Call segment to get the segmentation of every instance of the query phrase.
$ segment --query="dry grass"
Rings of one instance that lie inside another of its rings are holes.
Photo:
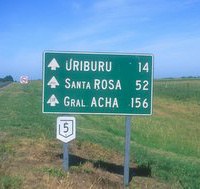
[[[84,189],[116,188],[123,188],[123,175],[116,173],[110,172],[99,166],[95,164],[98,161],[113,165],[120,166],[123,162],[123,157],[119,154],[111,150],[107,150],[96,144],[88,143],[72,142],[70,146],[70,153],[73,157],[77,157],[76,162],[72,162],[69,173],[62,172],[62,148],[58,141],[51,141],[43,139],[34,140],[32,139],[22,138],[24,139],[14,139],[17,141],[9,143],[11,144],[14,153],[7,156],[8,157],[1,162],[1,173],[14,177],[21,178],[22,182],[22,188],[25,189],[35,188],[62,189],[75,189],[79,188]],[[156,185],[163,186],[159,188],[169,188],[167,185],[160,183],[153,179],[148,178],[144,179],[136,176],[132,181],[131,185],[136,186],[139,188],[145,184],[148,188],[152,188]],[[1,136],[6,136],[6,133],[1,133]],[[6,137],[9,141],[12,138]],[[148,182],[144,181],[147,179]]]

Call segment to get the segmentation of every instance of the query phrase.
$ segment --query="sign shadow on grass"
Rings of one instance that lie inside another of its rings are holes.
[[[78,166],[87,162],[89,162],[93,164],[94,168],[99,168],[105,171],[107,171],[111,173],[116,174],[123,175],[124,173],[124,166],[122,165],[118,165],[113,163],[107,162],[101,160],[97,160],[87,159],[81,157],[73,154],[69,154],[69,166]],[[130,167],[129,170],[129,181],[131,181],[134,176],[146,177],[150,177],[151,175],[151,170],[149,166],[138,166],[136,167]],[[60,154],[60,158],[63,159],[63,154]]]

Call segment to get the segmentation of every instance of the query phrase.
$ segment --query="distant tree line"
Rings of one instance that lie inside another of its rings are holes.
[[[183,79],[188,78],[195,78],[193,79],[197,78],[200,78],[200,76],[186,76],[188,77],[185,76],[180,77]]]
[[[183,76],[181,77],[166,77],[162,79],[199,79],[200,77],[200,76]]]
[[[6,76],[4,78],[0,78],[0,82],[14,82],[14,80],[12,76],[10,75]]]

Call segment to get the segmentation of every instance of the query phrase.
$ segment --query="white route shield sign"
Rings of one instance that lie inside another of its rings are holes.
[[[62,116],[57,118],[57,139],[61,140],[62,142],[67,143],[76,138],[76,122],[75,117]]]

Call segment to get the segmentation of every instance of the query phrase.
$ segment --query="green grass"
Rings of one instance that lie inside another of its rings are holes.
[[[149,117],[135,116],[132,117],[131,135],[131,161],[135,161],[141,166],[150,167],[152,176],[159,178],[170,183],[175,183],[187,189],[198,189],[200,185],[200,126],[200,80],[196,79],[185,79],[183,80],[156,80],[154,87],[154,96],[153,115]],[[55,137],[56,115],[44,114],[41,113],[42,89],[42,81],[33,81],[28,85],[21,85],[15,82],[0,92],[0,133],[7,133],[12,140],[22,137],[37,139],[41,138],[54,139]],[[77,115],[77,141],[87,141],[99,144],[106,148],[115,150],[119,152],[123,155],[124,151],[125,120],[124,116]],[[1,143],[0,150],[0,162],[6,154],[14,153],[12,150],[12,141],[9,144]],[[50,174],[61,174],[56,170],[44,170]]]
[[[41,171],[48,174],[48,175],[60,178],[64,177],[66,173],[61,169],[53,168],[46,167],[41,170]]]
[[[0,125],[0,130],[8,132],[12,134],[16,137],[16,136],[37,137],[53,137],[54,133],[52,131],[55,127],[55,116],[42,114],[41,111],[42,92],[41,88],[42,86],[40,81],[36,81],[28,85],[22,85],[17,83],[13,83],[11,87],[5,89],[0,95],[0,102],[1,106],[0,111],[1,120]]]
[[[200,84],[199,79],[174,79],[168,80],[170,79],[166,79],[164,80],[156,80],[155,89],[155,96],[157,97],[161,97],[168,98],[181,101],[183,102],[184,101],[191,102],[189,101],[197,102],[200,98]]]
[[[1,177],[0,178],[0,189],[19,189],[21,187],[22,183],[22,182],[21,178],[8,176],[3,176]]]

